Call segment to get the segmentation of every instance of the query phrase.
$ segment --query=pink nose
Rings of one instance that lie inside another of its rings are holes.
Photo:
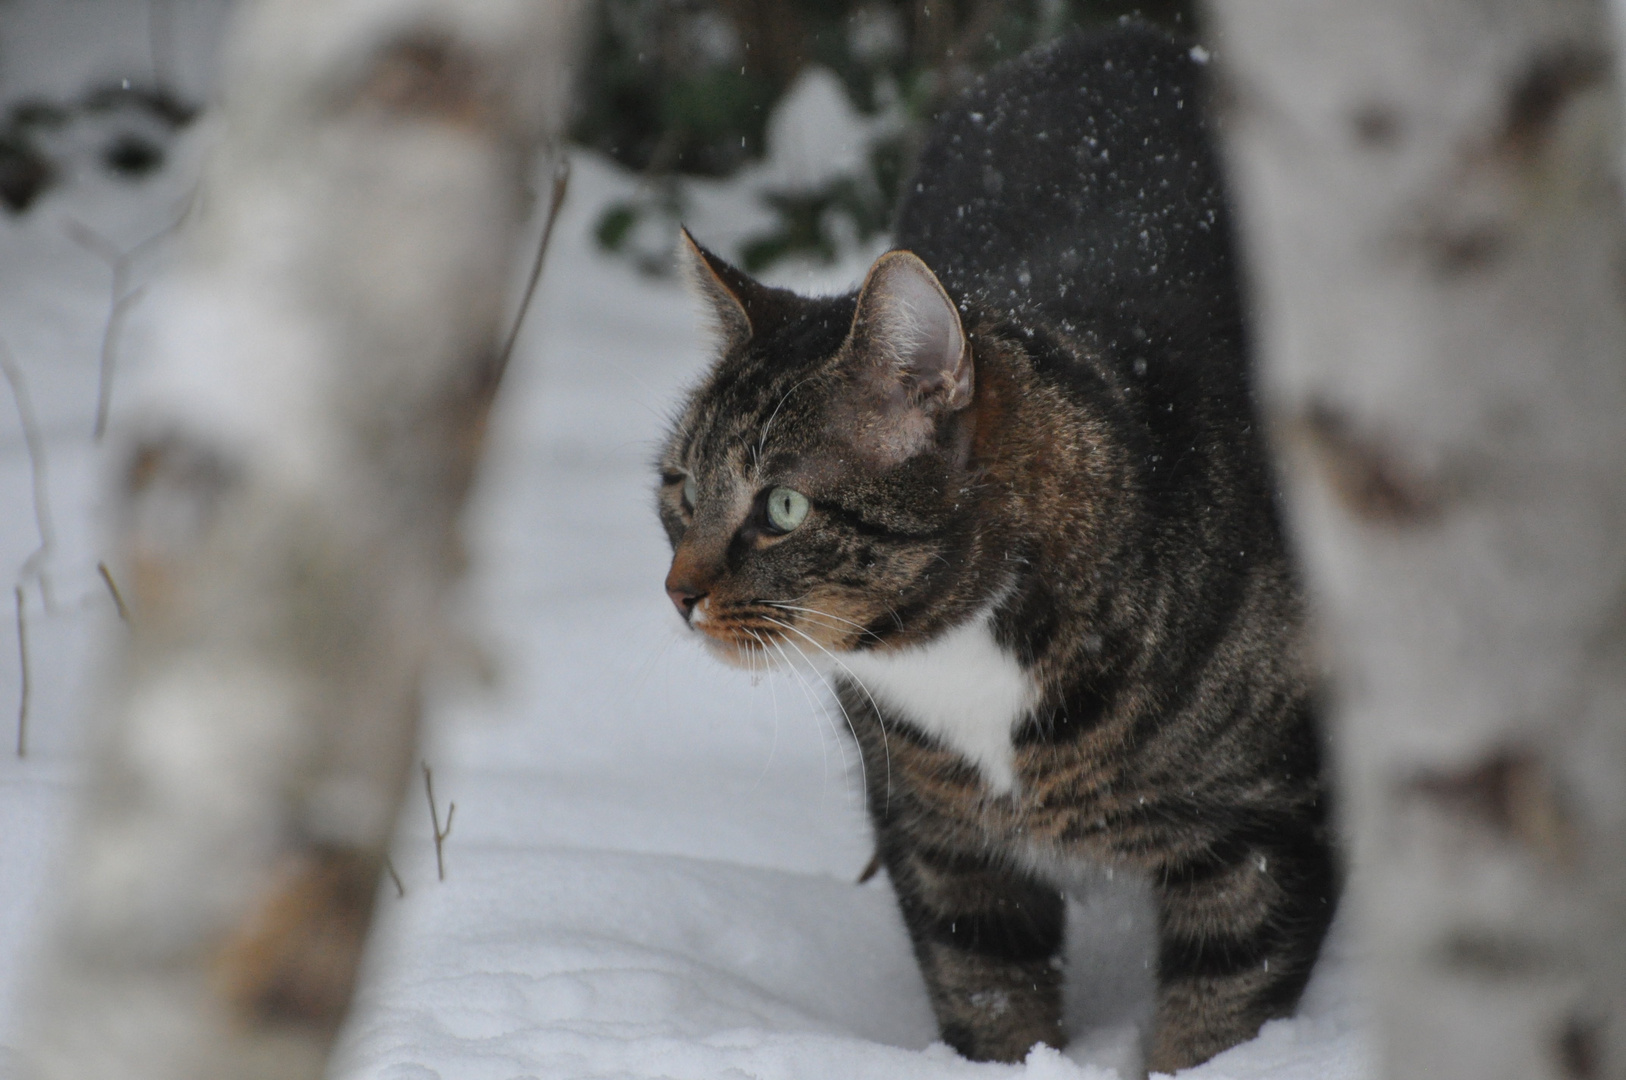
[[[678,585],[668,585],[666,591],[680,614],[686,621],[691,618],[696,604],[706,594],[696,591],[686,583]]]
[[[664,583],[667,594],[684,620],[689,622],[698,603],[707,593],[707,578],[697,571],[697,566],[692,554],[684,547],[675,556]]]

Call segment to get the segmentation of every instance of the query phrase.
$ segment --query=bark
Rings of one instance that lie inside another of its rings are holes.
[[[1626,236],[1617,176],[1621,121],[1606,8],[1593,0],[1210,0],[1217,45],[1216,89],[1256,305],[1262,394],[1277,446],[1292,520],[1326,644],[1342,805],[1351,851],[1350,891],[1386,1075],[1430,1080],[1626,1076],[1626,355]]]
[[[498,346],[533,158],[561,115],[573,0],[265,0],[244,9],[228,52],[220,137],[200,191],[180,268],[160,293],[155,371],[121,436],[114,569],[129,607],[130,635],[108,674],[95,757],[76,832],[50,898],[57,915],[30,995],[25,1055],[34,1078],[317,1078],[349,1002],[387,844],[414,758],[421,675],[442,642],[442,602],[459,569],[456,524],[501,370]]]

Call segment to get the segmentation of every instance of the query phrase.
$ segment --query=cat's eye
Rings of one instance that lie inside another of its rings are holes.
[[[778,532],[789,532],[801,525],[808,515],[811,504],[807,497],[794,489],[778,486],[770,491],[766,505],[766,511],[769,523]]]
[[[695,507],[697,499],[697,486],[695,478],[691,475],[684,478],[681,492],[684,509],[692,512]]]

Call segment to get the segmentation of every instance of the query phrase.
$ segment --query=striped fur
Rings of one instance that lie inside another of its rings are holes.
[[[938,123],[900,212],[897,244],[856,294],[811,300],[761,286],[694,245],[690,271],[724,331],[722,356],[689,398],[661,459],[660,511],[675,551],[667,589],[716,654],[740,665],[807,657],[830,672],[861,748],[879,854],[896,891],[945,1040],[973,1059],[1019,1060],[1036,1041],[1058,1045],[1064,883],[1086,864],[1144,875],[1158,902],[1158,996],[1147,1065],[1162,1072],[1199,1063],[1296,1006],[1338,895],[1298,589],[1286,559],[1264,448],[1255,424],[1224,204],[1198,109],[1197,74],[1184,50],[1151,31],[1127,26],[1100,38],[1074,38],[994,72]],[[765,500],[779,486],[806,494],[813,509],[789,532],[774,527]]]

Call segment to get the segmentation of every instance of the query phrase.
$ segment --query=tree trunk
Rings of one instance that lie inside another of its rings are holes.
[[[128,641],[108,672],[94,764],[69,852],[50,898],[57,915],[28,1004],[26,1057],[35,1078],[317,1078],[348,1005],[387,845],[415,753],[421,675],[442,641],[442,601],[460,566],[456,525],[501,369],[499,347],[516,240],[529,207],[527,171],[561,113],[573,0],[266,0],[245,9],[227,56],[221,136],[198,196],[180,269],[160,292],[155,371],[122,436],[114,539],[131,622]]]
[[[1343,823],[1350,841],[1352,903],[1387,1076],[1433,1080],[1626,1077],[1626,395],[1626,235],[1617,176],[1621,125],[1607,12],[1601,0],[1210,0],[1218,60],[1215,85],[1256,305],[1262,395],[1279,452],[1289,511],[1326,644]]]

